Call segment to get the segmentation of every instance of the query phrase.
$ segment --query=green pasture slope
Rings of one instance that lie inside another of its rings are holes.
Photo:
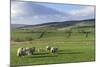
[[[88,37],[85,36],[85,34],[81,33],[80,34],[76,28],[71,31],[72,32],[70,36],[69,35],[66,31],[49,30],[48,30],[43,33],[43,31],[39,31],[25,30],[20,30],[20,29],[12,31],[11,34],[11,65],[33,65],[44,64],[48,64],[65,63],[69,63],[80,62],[84,62],[95,61],[95,43],[94,28],[91,30],[93,32],[88,34]],[[44,48],[44,50],[47,45],[54,46],[52,47],[57,47],[59,48],[59,52],[56,54],[51,54],[47,52],[44,51],[39,53],[37,51],[34,55],[22,57],[23,58],[17,57],[16,53],[18,48],[23,47],[29,47]],[[81,28],[84,30],[89,30],[90,28],[89,29],[87,28]]]

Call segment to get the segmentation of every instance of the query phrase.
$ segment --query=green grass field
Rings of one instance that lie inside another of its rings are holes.
[[[52,31],[52,32],[48,30],[44,33],[44,34],[40,39],[39,37],[41,34],[41,32],[36,32],[38,31],[33,32],[29,30],[23,30],[25,31],[20,30],[16,30],[11,32],[11,39],[12,37],[11,42],[11,65],[33,65],[44,64],[48,64],[65,63],[82,62],[96,61],[95,60],[95,38],[94,33],[89,33],[88,37],[84,36],[86,35],[81,33],[75,32],[78,30],[74,29],[76,30],[73,30],[73,32],[70,37],[68,37],[68,33],[67,33],[64,31]],[[58,53],[56,54],[52,54],[44,51],[39,53],[37,52],[35,52],[35,54],[30,56],[26,56],[22,58],[18,57],[17,58],[16,52],[17,54],[17,49],[21,47],[33,47],[46,49],[44,48],[49,45],[54,47],[58,47],[59,49]],[[84,28],[87,30],[89,29]],[[94,32],[94,30],[91,31]]]

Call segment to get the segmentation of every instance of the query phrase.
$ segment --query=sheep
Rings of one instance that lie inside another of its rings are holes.
[[[22,56],[29,55],[33,55],[33,54],[35,51],[35,47],[31,47],[33,48],[19,48],[17,51],[17,56],[21,57]]]
[[[30,55],[29,49],[31,48],[25,48],[25,51],[26,55]]]
[[[37,48],[37,52],[41,52],[41,48]]]
[[[21,56],[22,52],[22,48],[19,48],[17,51],[17,56]]]
[[[35,47],[31,47],[33,48],[25,48],[26,50],[26,54],[29,55],[33,55],[33,54],[35,51]]]
[[[38,48],[37,51],[39,52],[41,52],[46,51],[42,48]]]
[[[17,56],[22,57],[20,56],[25,56],[26,55],[25,50],[24,48],[19,48],[17,51]]]
[[[31,47],[33,48],[29,48],[29,52],[32,56],[33,55],[35,51],[35,47]]]
[[[52,53],[57,53],[58,52],[58,48],[54,47],[52,47],[50,51]]]
[[[46,51],[50,51],[51,49],[51,47],[50,46],[46,46]]]

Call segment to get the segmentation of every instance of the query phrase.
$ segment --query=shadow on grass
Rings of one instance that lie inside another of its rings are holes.
[[[37,53],[35,54],[27,57],[30,58],[37,58],[50,57],[57,57],[59,55],[55,54],[45,53]]]
[[[83,52],[66,52],[60,53],[60,52],[57,54],[83,54]]]
[[[33,55],[46,55],[50,53],[48,53],[36,53]]]
[[[70,50],[60,50],[58,54],[83,54],[83,52],[74,51]]]
[[[60,50],[59,51],[59,52],[54,54],[50,53],[35,53],[35,54],[31,56],[27,56],[30,58],[37,58],[50,57],[56,57],[63,54],[83,54],[83,52],[73,51]]]
[[[46,55],[41,55],[37,56],[32,56],[28,58],[37,58],[48,57],[56,57],[57,55],[50,56]]]

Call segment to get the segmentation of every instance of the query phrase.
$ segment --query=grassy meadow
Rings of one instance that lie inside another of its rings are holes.
[[[11,31],[11,65],[15,65],[13,66],[20,65],[32,65],[45,64],[49,64],[66,63],[83,62],[95,61],[95,40],[94,27],[83,27],[79,28],[72,28],[70,32],[71,32],[70,34],[67,30],[61,31],[63,30],[50,29],[52,30],[48,29],[42,30],[24,29],[16,29]],[[35,52],[35,54],[33,55],[22,57],[21,58],[16,56],[17,52],[17,49],[23,47],[33,47],[46,49],[44,48],[49,45],[55,47],[57,47],[59,50],[57,54],[52,54],[44,51],[40,52]],[[85,33],[81,33],[80,30],[88,31],[92,31],[91,32],[87,34]]]

